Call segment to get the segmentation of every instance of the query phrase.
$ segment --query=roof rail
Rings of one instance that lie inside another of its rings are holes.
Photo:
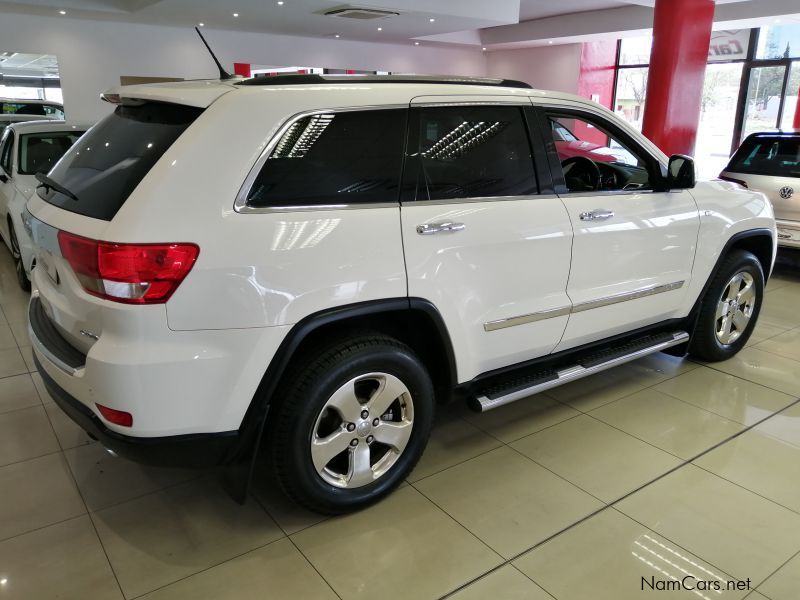
[[[530,89],[530,85],[521,81],[506,79],[452,76],[385,75],[329,75],[307,74],[285,74],[247,79],[236,83],[235,85],[248,86],[270,86],[322,84],[365,83],[399,83],[466,85],[521,88]]]

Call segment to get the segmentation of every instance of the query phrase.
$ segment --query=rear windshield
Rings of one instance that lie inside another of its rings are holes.
[[[759,136],[747,138],[731,160],[726,170],[733,172],[785,177],[800,177],[800,136]]]
[[[39,186],[38,194],[44,200],[63,209],[95,219],[111,220],[123,205],[132,192],[164,153],[195,120],[203,109],[167,103],[148,103],[140,106],[118,106],[114,112],[95,126],[72,147],[49,175],[52,179],[74,195],[78,200],[45,186]]]
[[[63,132],[54,132],[27,134],[20,136],[19,149],[18,170],[21,175],[32,175],[41,172],[47,173],[76,141],[81,137],[84,131],[65,131]]]

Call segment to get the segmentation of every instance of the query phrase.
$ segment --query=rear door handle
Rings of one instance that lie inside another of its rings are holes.
[[[580,219],[584,221],[601,221],[606,220],[611,218],[615,215],[614,211],[606,209],[594,209],[593,211],[580,213]]]
[[[421,235],[429,235],[438,233],[453,232],[461,231],[465,229],[465,223],[449,222],[443,222],[441,223],[433,223],[418,225],[416,228],[417,233]]]

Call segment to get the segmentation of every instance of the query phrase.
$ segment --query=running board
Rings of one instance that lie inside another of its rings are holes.
[[[637,359],[688,342],[690,335],[683,330],[642,339],[639,343],[629,343],[619,348],[611,348],[606,351],[578,361],[576,364],[557,370],[543,371],[528,378],[530,385],[519,386],[520,378],[515,379],[506,387],[507,393],[503,394],[495,385],[490,393],[488,390],[476,397],[476,408],[481,412],[485,412],[558,386],[623,364]]]

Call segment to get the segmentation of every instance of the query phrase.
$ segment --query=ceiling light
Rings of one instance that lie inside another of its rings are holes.
[[[336,39],[340,38],[340,34],[335,34],[335,38],[338,38]]]
[[[553,44],[553,42],[551,39],[549,42],[548,40],[548,44]]]
[[[482,51],[486,51],[486,47],[482,47]]]
[[[282,0],[278,0],[277,5],[282,6],[284,5],[284,1]]]
[[[205,24],[202,22],[201,21],[198,25],[200,26],[198,27],[204,27]]]
[[[435,22],[435,18],[430,18],[429,21],[430,22],[432,23]]]
[[[60,9],[59,14],[64,15],[66,15],[66,11],[65,10],[61,10]]]
[[[378,27],[377,29],[378,31],[382,31],[383,29],[382,27]]]
[[[239,17],[239,13],[233,13],[233,17],[237,18]]]
[[[414,42],[415,47],[416,46],[418,46],[421,44],[418,42]]]

